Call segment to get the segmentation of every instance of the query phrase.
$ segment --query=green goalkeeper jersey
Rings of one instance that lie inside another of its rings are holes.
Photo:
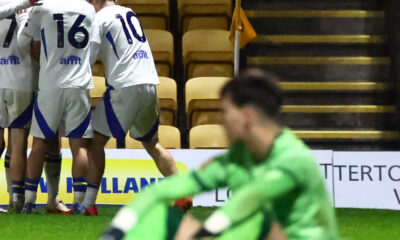
[[[284,128],[264,157],[258,157],[249,151],[244,142],[239,141],[232,145],[227,153],[217,157],[203,169],[172,177],[154,186],[147,189],[134,200],[128,207],[134,211],[139,217],[153,205],[162,201],[168,201],[221,187],[229,187],[232,191],[232,197],[220,210],[230,221],[232,226],[245,220],[254,213],[261,211],[273,214],[276,219],[283,227],[289,239],[310,240],[334,240],[339,238],[336,229],[334,212],[318,166],[309,148],[288,129]]]

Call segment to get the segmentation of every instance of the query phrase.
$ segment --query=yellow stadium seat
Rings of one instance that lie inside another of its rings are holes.
[[[221,123],[221,120],[219,116],[220,103],[220,99],[219,94],[220,90],[231,78],[221,77],[201,77],[188,80],[185,87],[186,97],[186,112],[188,117],[188,121],[189,127],[205,124],[212,124]]]
[[[189,135],[189,144],[191,149],[211,149],[228,148],[228,143],[226,137],[225,132],[222,125],[211,124],[209,125],[203,125],[194,127],[190,130]]]
[[[69,139],[65,137],[61,137],[61,148],[69,149],[70,147],[69,143]]]
[[[29,135],[28,138],[27,148],[32,148],[33,140],[33,136]]]
[[[233,77],[233,64],[234,54],[233,47],[228,38],[229,34],[229,31],[219,30],[196,30],[187,32],[183,35],[182,44],[184,70],[186,79],[197,77],[214,76],[229,77]]]
[[[166,148],[173,149],[180,149],[181,147],[181,138],[179,129],[175,127],[170,126],[160,125],[158,131],[159,141],[162,146]],[[125,139],[125,148],[130,149],[143,149],[143,146],[140,141],[135,140],[129,137],[129,133]]]
[[[169,19],[169,0],[118,0],[118,4],[131,8],[140,17],[140,21],[144,29],[161,29],[163,30],[168,29]]]
[[[91,107],[96,107],[101,100],[106,90],[105,79],[104,77],[99,77],[93,76],[94,88],[90,90],[91,103]]]
[[[163,77],[159,77],[160,81],[160,83],[157,87],[157,92],[161,110],[160,120],[160,124],[163,125],[175,125],[176,120],[177,108],[177,86],[175,80],[174,80],[170,78]]]
[[[156,66],[157,71],[159,76],[163,76],[168,77],[172,76],[172,71],[174,63],[174,41],[173,36],[170,32],[162,30],[151,29],[145,31],[146,36],[150,45]]]
[[[96,62],[92,67],[92,75],[94,76],[98,76],[105,77],[105,68],[102,62],[100,61],[96,61]]]
[[[106,144],[105,147],[105,149],[116,149],[117,147],[117,143],[115,138],[110,138]],[[70,148],[69,141],[69,139],[65,137],[61,137],[61,148]]]
[[[8,138],[9,134],[8,135],[9,131],[7,127],[3,132],[4,132],[4,136],[3,134],[4,138],[4,141],[6,149],[8,147],[9,137]]]
[[[227,30],[230,22],[230,18],[232,14],[232,0],[178,0],[178,9],[180,20],[181,29],[184,34],[187,31],[199,29],[220,29]]]

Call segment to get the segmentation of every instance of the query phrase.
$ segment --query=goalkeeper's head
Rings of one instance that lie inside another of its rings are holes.
[[[222,106],[222,116],[227,135],[230,142],[241,140],[249,141],[257,139],[255,135],[264,134],[271,134],[272,138],[280,129],[279,123],[280,107],[282,103],[282,92],[278,84],[279,80],[275,75],[257,68],[253,68],[244,71],[226,84],[221,90]]]

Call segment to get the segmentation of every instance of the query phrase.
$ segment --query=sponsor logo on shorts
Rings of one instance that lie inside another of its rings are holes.
[[[20,63],[20,61],[18,57],[16,56],[8,56],[10,57],[1,58],[0,61],[0,65],[19,65]]]
[[[68,56],[70,57],[60,59],[60,64],[63,65],[82,65],[82,61],[80,57],[74,56]]]
[[[148,59],[148,57],[147,52],[143,50],[138,50],[140,51],[135,52],[133,56],[133,59]]]

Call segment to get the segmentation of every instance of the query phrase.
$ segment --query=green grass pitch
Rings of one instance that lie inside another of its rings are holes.
[[[99,209],[100,216],[96,217],[78,216],[66,216],[42,214],[38,215],[4,214],[0,214],[0,239],[37,240],[58,240],[69,239],[86,240],[97,239],[107,226],[119,207],[115,206],[100,206]],[[373,240],[380,239],[391,240],[400,239],[400,211],[378,210],[338,209],[337,212],[339,230],[343,239],[352,240]],[[215,208],[194,207],[189,212],[199,219],[204,220]],[[44,212],[43,207],[39,211]]]

